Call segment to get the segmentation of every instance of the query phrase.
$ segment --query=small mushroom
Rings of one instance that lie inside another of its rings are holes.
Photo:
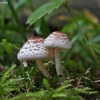
[[[49,48],[54,48],[55,50],[55,55],[56,67],[57,75],[58,75],[61,82],[63,82],[65,79],[65,77],[61,67],[61,49],[70,49],[72,45],[71,44],[71,43],[66,35],[66,34],[61,33],[61,32],[56,31],[52,33],[45,39],[45,40],[43,44],[44,44],[44,47]]]
[[[17,57],[19,61],[23,61],[23,64],[26,68],[27,66],[27,62],[25,61],[30,60],[36,60],[39,70],[45,75],[43,76],[49,77],[50,75],[46,68],[45,67],[42,61],[43,60],[51,59],[54,58],[54,53],[53,49],[50,49],[46,48],[43,46],[44,38],[40,37],[33,37],[29,39],[23,46],[18,53]]]

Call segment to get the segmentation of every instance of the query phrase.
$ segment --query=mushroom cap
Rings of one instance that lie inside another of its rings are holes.
[[[46,48],[43,46],[44,38],[40,37],[33,37],[29,39],[23,46],[18,53],[17,57],[19,61],[28,60],[34,60],[43,59],[41,60],[46,59],[50,59],[54,58],[54,53],[53,49],[50,49]]]
[[[45,39],[45,40],[43,44],[44,44],[45,47],[50,48],[55,48],[66,49],[70,49],[72,45],[71,44],[71,43],[68,38],[66,34],[56,31],[52,33]]]

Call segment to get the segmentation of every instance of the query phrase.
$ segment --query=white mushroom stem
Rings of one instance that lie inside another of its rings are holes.
[[[59,76],[59,80],[62,82],[65,81],[65,77],[63,71],[61,67],[61,50],[57,48],[55,48],[55,55],[56,67],[57,75]]]
[[[40,71],[42,72],[45,77],[50,77],[51,76],[44,65],[42,61],[43,60],[36,60],[36,62]]]
[[[24,67],[27,67],[27,63],[26,60],[23,60],[23,63]]]

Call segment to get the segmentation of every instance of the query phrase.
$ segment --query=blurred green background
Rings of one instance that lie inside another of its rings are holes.
[[[69,39],[71,40],[73,45],[72,49],[63,52],[62,55],[62,59],[64,58],[68,59],[73,60],[78,63],[87,68],[90,62],[94,61],[94,57],[92,56],[90,51],[88,48],[88,47],[78,29],[74,21],[64,6],[62,6],[56,10],[55,10],[50,14],[45,16],[39,20],[27,30],[28,25],[26,25],[26,22],[29,15],[40,6],[49,1],[47,0],[41,0],[43,1],[35,0],[13,0],[11,1],[19,19],[24,34],[29,38],[32,36],[37,36],[35,35],[43,36],[45,39],[51,32],[56,31],[61,31],[68,35]],[[98,1],[92,0],[75,0],[77,1],[72,0],[68,0],[67,3],[68,5],[71,9],[84,34],[88,40],[88,43],[100,43],[100,37],[99,30],[100,32],[99,17],[100,17],[99,10],[100,10],[99,7]],[[21,33],[19,32],[18,27],[14,19],[14,17],[9,8],[7,4],[0,4],[0,40],[1,44],[2,44],[3,39],[6,39],[6,41],[11,43],[15,45],[19,48],[21,47],[24,42],[23,38]],[[3,45],[1,45],[0,46],[0,63],[4,65],[11,65],[12,62],[17,63],[16,55],[18,51],[16,49],[9,54],[10,50],[9,50],[11,47]]]

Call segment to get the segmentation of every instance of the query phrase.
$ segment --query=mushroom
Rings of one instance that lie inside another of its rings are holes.
[[[65,79],[65,77],[61,67],[61,49],[70,49],[72,45],[71,44],[71,43],[66,35],[66,34],[61,33],[61,32],[56,31],[52,33],[51,33],[45,40],[43,44],[44,44],[44,47],[49,48],[54,48],[55,52],[55,56],[56,66],[57,75],[58,75],[61,82],[63,82]]]
[[[17,57],[19,61],[23,61],[24,68],[25,67],[27,67],[27,62],[25,61],[30,60],[36,60],[39,70],[45,75],[43,76],[49,77],[50,75],[46,68],[45,67],[42,61],[43,60],[51,59],[54,58],[54,53],[53,49],[50,49],[46,48],[43,46],[44,38],[40,37],[33,37],[29,39],[23,46],[18,53]]]

